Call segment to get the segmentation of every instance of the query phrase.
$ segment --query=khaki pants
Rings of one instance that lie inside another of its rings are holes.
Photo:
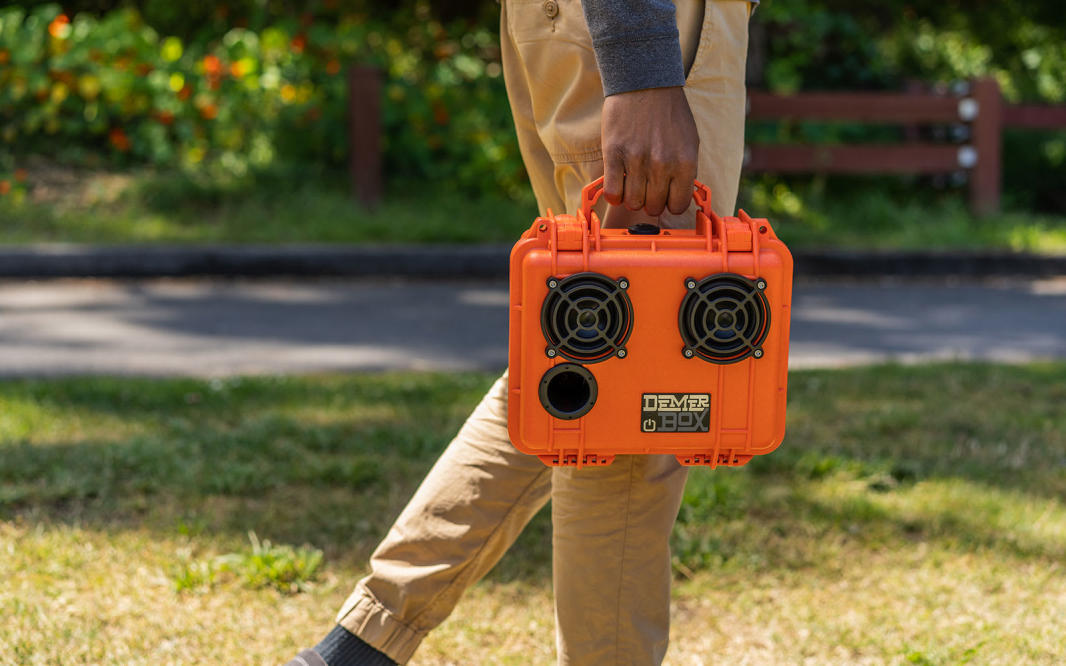
[[[553,573],[559,662],[566,665],[661,664],[667,649],[671,574],[669,538],[681,499],[687,471],[670,456],[619,456],[611,466],[600,468],[547,468],[536,458],[519,453],[508,440],[506,374],[496,382],[444,452],[371,558],[371,573],[359,582],[336,621],[401,664],[410,658],[425,635],[447,617],[465,590],[490,570],[537,511],[551,498],[553,527]],[[546,12],[544,0],[504,0],[501,27],[504,72],[521,150],[541,209],[575,212],[582,187],[603,172],[599,146],[602,89],[580,0],[557,0],[557,13]],[[701,139],[698,178],[711,187],[715,212],[731,214],[735,201],[743,152],[744,68],[750,6],[743,0],[677,1],[679,30],[688,76],[686,92]],[[666,222],[674,226],[692,224],[694,210]]]

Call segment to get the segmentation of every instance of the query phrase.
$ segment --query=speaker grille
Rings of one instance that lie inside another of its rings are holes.
[[[725,273],[707,277],[699,281],[691,278],[686,280],[687,293],[682,302],[679,313],[679,329],[685,345],[684,352],[687,357],[697,356],[712,363],[732,363],[751,356],[758,358],[763,354],[761,346],[767,335],[770,322],[768,302],[763,292],[767,284],[760,278],[754,281],[737,274]]]
[[[548,280],[549,292],[543,303],[541,315],[542,329],[548,344],[547,356],[561,355],[571,360],[586,363],[600,362],[614,356],[625,357],[624,345],[632,332],[633,312],[631,303],[625,291],[629,284],[624,278],[616,281],[602,274],[588,272],[575,274],[562,279],[552,278]]]

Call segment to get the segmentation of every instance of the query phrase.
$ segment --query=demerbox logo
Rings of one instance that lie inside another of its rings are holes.
[[[644,393],[642,397],[641,418],[641,431],[646,432],[709,432],[710,393]]]

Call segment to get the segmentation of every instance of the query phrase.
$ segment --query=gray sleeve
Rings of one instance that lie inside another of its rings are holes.
[[[603,85],[605,96],[634,90],[685,85],[685,77],[673,2],[669,0],[581,0],[591,35]]]

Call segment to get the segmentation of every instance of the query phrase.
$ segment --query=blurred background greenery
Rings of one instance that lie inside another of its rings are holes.
[[[408,200],[417,186],[456,209],[472,198],[512,203],[489,241],[513,238],[535,212],[511,123],[499,61],[497,4],[492,0],[371,2],[367,0],[236,0],[175,3],[158,0],[76,0],[59,5],[30,0],[0,8],[0,206],[11,222],[0,229],[0,241],[57,240],[250,239],[226,226],[225,218],[258,217],[261,209],[299,205],[306,220],[307,206],[341,210],[346,186],[345,68],[354,63],[377,64],[385,73],[383,108],[385,172],[391,200]],[[891,0],[873,5],[835,0],[765,0],[754,18],[750,85],[780,92],[823,89],[896,90],[917,84],[945,87],[978,76],[995,76],[1009,102],[1066,102],[1066,29],[1058,2]],[[1004,137],[1004,207],[1009,213],[988,230],[965,212],[963,182],[949,178],[889,177],[851,178],[751,176],[741,204],[791,224],[785,235],[801,243],[830,244],[860,216],[890,233],[899,207],[910,207],[919,218],[945,219],[948,230],[927,238],[906,232],[884,240],[876,229],[859,239],[860,244],[996,245],[1027,249],[1066,248],[1066,132],[1009,131]],[[788,141],[898,140],[901,128],[752,123],[748,137]],[[73,207],[54,195],[55,169],[75,169],[73,179],[83,184],[100,172],[131,174],[120,195],[80,197]],[[333,230],[305,240],[391,240],[390,235],[351,235]],[[354,210],[341,217],[346,228],[369,218]],[[432,233],[415,233],[408,240],[443,240]],[[117,216],[129,223],[108,226]]]

